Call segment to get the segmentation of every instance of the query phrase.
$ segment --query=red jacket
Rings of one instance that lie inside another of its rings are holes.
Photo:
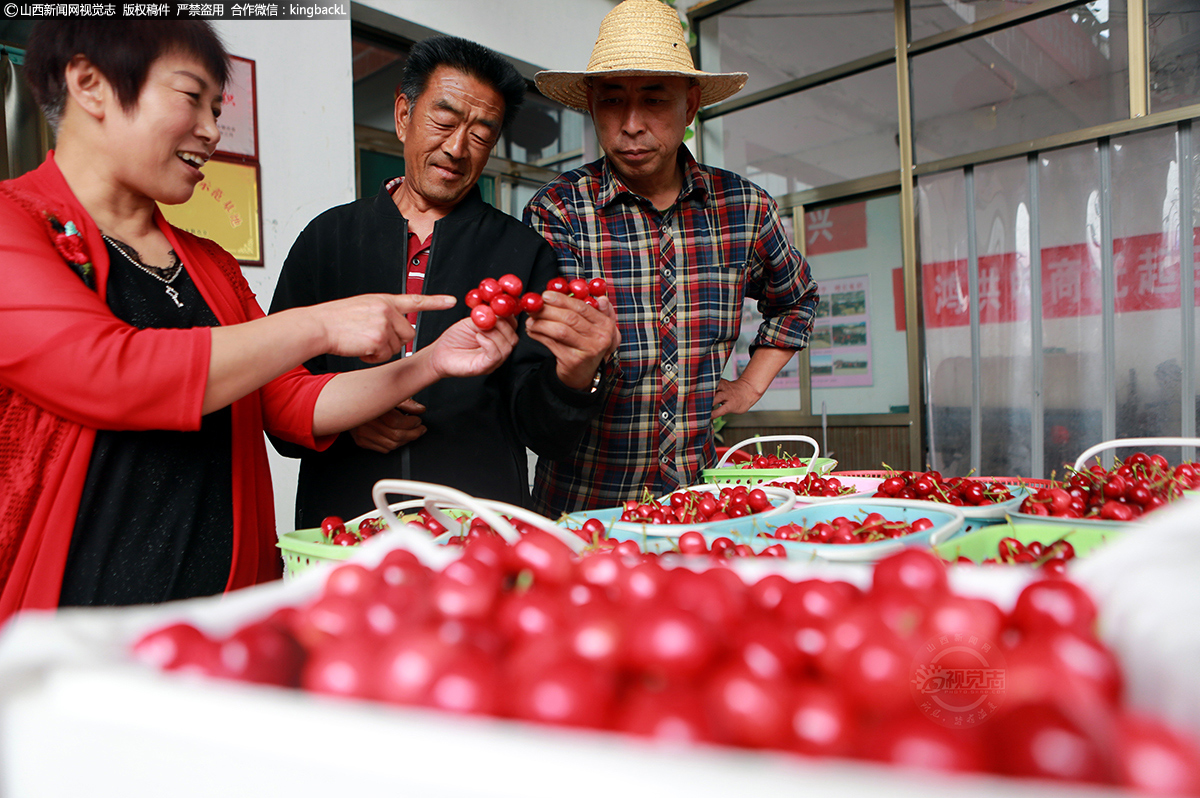
[[[109,258],[98,227],[76,199],[50,154],[38,170],[0,185],[0,374],[0,622],[22,608],[55,608],[96,430],[198,430],[209,365],[211,338],[210,328],[138,330],[113,316],[104,300]],[[277,578],[281,572],[273,510],[273,498],[263,431],[314,448],[327,447],[333,438],[313,439],[312,422],[316,398],[332,375],[314,376],[299,366],[232,405],[233,557],[226,591]],[[264,316],[234,258],[213,243],[171,226],[159,213],[155,218],[221,325],[236,324]],[[56,247],[50,215],[60,223],[74,222],[94,269],[94,289],[88,286]]]

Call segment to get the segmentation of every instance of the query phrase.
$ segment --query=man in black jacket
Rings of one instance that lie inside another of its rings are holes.
[[[295,243],[285,263],[271,306],[272,312],[363,293],[421,293],[463,296],[484,278],[516,274],[528,290],[541,291],[558,272],[556,254],[542,238],[515,219],[485,203],[476,184],[494,144],[523,101],[524,80],[502,56],[475,43],[449,36],[419,42],[411,51],[395,106],[397,136],[405,144],[405,176],[387,181],[378,195],[328,210],[310,223]],[[599,310],[564,294],[545,293],[545,308],[523,323],[519,343],[508,361],[490,375],[438,382],[375,421],[342,435],[326,452],[315,452],[272,440],[281,454],[301,458],[296,515],[297,528],[315,528],[328,514],[350,518],[372,508],[371,487],[383,478],[413,479],[449,485],[473,495],[528,505],[527,447],[551,460],[569,453],[602,403],[603,360],[619,343],[612,306],[602,298]],[[456,307],[411,318],[417,332],[412,347],[421,348],[470,311],[461,300]],[[341,372],[369,365],[353,359],[324,356],[305,364],[315,373]]]

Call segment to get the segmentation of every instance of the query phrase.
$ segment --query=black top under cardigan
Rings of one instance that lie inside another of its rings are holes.
[[[222,593],[229,578],[233,552],[232,413],[229,406],[202,416],[200,430],[97,430],[60,590],[59,606],[146,604]],[[111,264],[105,299],[116,317],[139,329],[212,327],[220,324],[184,268],[170,284],[177,298],[167,295],[164,282],[139,269],[111,244],[107,244]]]
[[[601,404],[601,395],[566,387],[555,374],[555,360],[547,348],[526,336],[522,321],[519,342],[509,359],[491,375],[444,379],[414,396],[427,410],[421,417],[427,431],[422,437],[387,454],[361,449],[346,432],[325,452],[315,452],[272,438],[272,442],[282,455],[301,458],[296,515],[297,528],[315,528],[327,514],[349,518],[372,509],[371,490],[376,481],[391,477],[449,485],[474,496],[529,506],[526,446],[545,458],[564,457],[572,451]],[[408,225],[384,187],[379,194],[328,210],[312,221],[298,238],[285,262],[271,305],[271,312],[369,293],[406,293]],[[456,321],[470,314],[463,297],[483,279],[511,273],[519,276],[528,290],[540,292],[559,271],[555,253],[535,231],[484,202],[476,186],[450,214],[435,223],[423,290],[425,294],[449,294],[459,299],[454,308],[421,313],[416,326],[415,348],[427,346]],[[357,359],[323,355],[305,364],[314,373],[342,372],[371,366]]]

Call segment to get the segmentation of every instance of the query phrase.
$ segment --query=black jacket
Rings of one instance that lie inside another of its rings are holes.
[[[545,458],[560,458],[571,451],[600,406],[599,395],[566,387],[556,376],[554,358],[546,348],[525,335],[521,324],[521,339],[508,360],[491,375],[441,380],[414,397],[428,409],[421,417],[428,430],[422,437],[386,455],[361,449],[346,432],[325,452],[316,452],[273,438],[272,442],[282,455],[301,458],[296,511],[296,528],[315,528],[327,514],[350,518],[372,509],[371,490],[376,481],[387,478],[413,479],[452,486],[472,495],[525,506],[529,504],[526,446]],[[313,220],[295,242],[285,263],[271,305],[271,312],[368,293],[405,293],[408,224],[383,188],[378,195],[330,209]],[[435,223],[423,293],[453,295],[460,301],[453,309],[421,313],[416,328],[416,349],[428,345],[457,320],[469,315],[462,298],[483,279],[512,273],[521,278],[527,290],[542,292],[549,279],[559,274],[556,255],[546,242],[528,227],[484,202],[476,186],[450,214]],[[371,367],[358,359],[324,355],[305,363],[316,374]]]

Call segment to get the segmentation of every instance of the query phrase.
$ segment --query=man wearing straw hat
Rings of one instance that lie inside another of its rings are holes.
[[[555,248],[564,276],[606,279],[617,314],[621,343],[609,370],[613,376],[601,411],[570,458],[538,461],[534,505],[546,515],[615,505],[640,497],[645,488],[657,495],[694,483],[715,458],[711,419],[751,409],[789,358],[807,345],[818,298],[808,264],[790,243],[773,200],[763,190],[736,174],[697,163],[682,141],[700,106],[718,102],[740,91],[748,77],[743,73],[710,74],[695,69],[677,13],[659,0],[624,0],[605,17],[586,72],[539,72],[536,85],[547,96],[591,115],[605,158],[564,174],[542,188],[529,202],[523,218]],[[764,320],[756,333],[748,365],[734,381],[720,376],[740,331],[743,297],[755,299]]]

